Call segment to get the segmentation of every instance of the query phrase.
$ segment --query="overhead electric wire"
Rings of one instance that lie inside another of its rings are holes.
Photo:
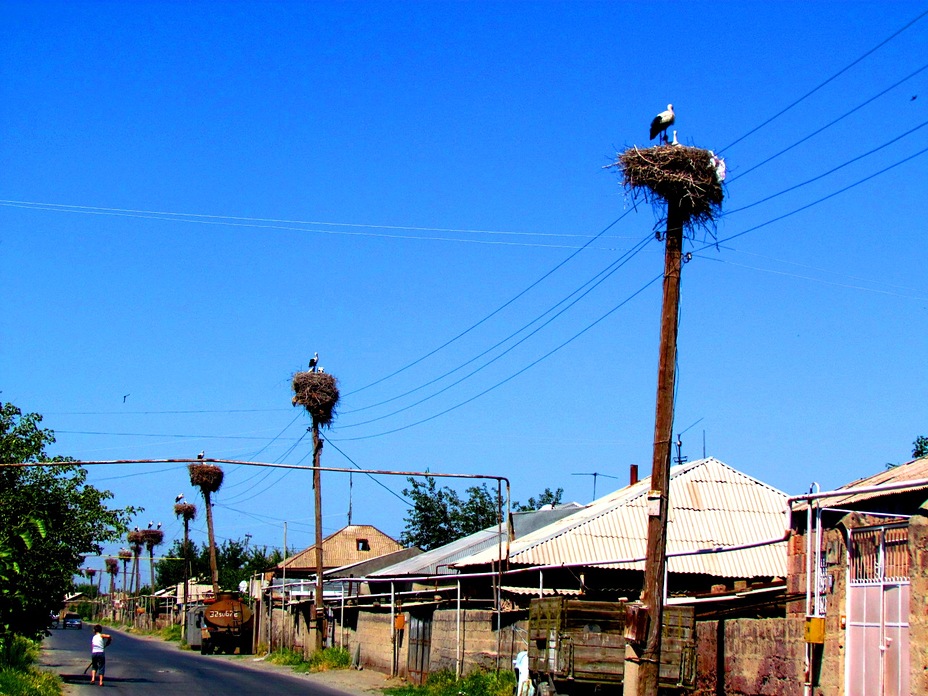
[[[662,272],[613,308],[583,329],[547,353],[501,381],[468,399],[429,417],[401,427],[371,435],[342,438],[337,441],[352,441],[376,438],[409,429],[435,419],[466,405],[491,392],[527,371],[563,348],[593,328],[663,277]]]
[[[367,473],[363,474],[397,498],[408,507],[412,507],[413,503],[402,495],[397,493],[384,484],[384,483],[370,474]],[[354,466],[359,469],[363,469],[358,464],[334,443],[329,438],[324,438],[326,443],[330,445]]]
[[[909,75],[848,111],[833,120],[792,144],[742,172],[732,177],[728,183],[733,183],[740,178],[775,159],[822,132],[827,129],[832,127],[845,118],[851,115],[865,106],[871,103],[896,87],[902,84],[916,75],[928,69],[927,63]]]
[[[394,377],[419,364],[455,342],[480,326],[525,295],[565,265],[591,244],[633,211],[629,209],[594,236],[584,245],[571,254],[513,297],[485,316],[444,343],[420,357],[389,374],[366,385],[345,394],[346,397],[359,393]]]
[[[612,269],[613,272],[640,251],[653,239],[653,235],[649,233],[632,248],[566,297],[533,319],[474,357],[433,379],[403,393],[370,405],[341,412],[341,415],[349,415],[384,405],[410,395],[443,379],[471,364],[507,342],[539,321],[595,280]],[[546,326],[550,321],[542,325]]]
[[[888,37],[808,92],[763,122],[718,151],[719,155],[769,124],[827,85],[856,65],[893,40],[913,25],[928,15],[928,10],[926,10]]]
[[[805,205],[760,224],[701,247],[692,253],[696,253],[712,247],[717,247],[724,243],[784,219],[821,203],[864,183],[917,157],[928,152],[928,147],[917,152],[855,182]]]
[[[847,166],[879,151],[895,143],[913,133],[928,125],[928,121],[925,121],[902,134],[883,144],[851,159],[819,175],[754,202],[736,209],[725,211],[724,216],[731,215],[759,205],[779,196],[797,189],[826,177],[835,172]]]
[[[491,365],[552,323],[615,273],[643,249],[646,244],[652,240],[653,236],[649,234],[636,248],[632,253],[625,255],[594,277],[595,282],[587,281],[580,289],[588,285],[587,289],[547,320],[503,351],[479,367],[434,393],[411,404],[387,414],[361,422],[339,426],[343,428],[351,428],[365,425],[385,419],[406,411],[434,398],[463,382]],[[568,298],[577,293],[579,289],[570,294]],[[556,307],[565,301],[562,300]]]
[[[0,206],[23,209],[105,216],[110,216],[193,224],[284,231],[334,235],[367,237],[421,241],[434,241],[506,246],[516,246],[536,248],[571,249],[586,249],[590,242],[580,247],[564,244],[550,244],[457,238],[434,236],[408,235],[323,229],[315,228],[255,224],[180,217],[166,217],[162,215],[149,215],[115,212],[109,212],[105,209],[82,206],[65,206],[61,204],[47,204],[0,200]],[[538,233],[553,236],[561,236],[554,233]],[[495,234],[508,234],[503,231]]]

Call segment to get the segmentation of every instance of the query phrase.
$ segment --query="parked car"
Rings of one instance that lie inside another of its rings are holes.
[[[65,614],[62,626],[65,629],[71,628],[82,629],[83,624],[79,615],[74,612],[69,612]]]

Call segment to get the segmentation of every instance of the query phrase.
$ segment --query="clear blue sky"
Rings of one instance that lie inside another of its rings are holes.
[[[204,448],[210,457],[309,463],[308,418],[291,408],[289,379],[318,350],[322,365],[340,380],[343,398],[323,464],[367,468],[492,474],[510,477],[517,501],[562,486],[567,500],[590,501],[595,471],[600,495],[624,483],[633,462],[650,473],[658,349],[659,282],[636,294],[662,270],[662,245],[655,240],[555,319],[577,291],[653,231],[657,217],[648,205],[632,207],[609,163],[626,146],[646,146],[649,120],[673,101],[679,141],[723,153],[730,173],[717,239],[699,230],[684,272],[676,424],[686,457],[713,456],[788,493],[837,486],[908,459],[915,436],[928,433],[925,251],[928,155],[923,153],[845,192],[777,220],[928,148],[928,16],[855,63],[928,8],[912,2],[500,3],[0,3],[0,16],[0,399],[42,414],[59,439],[52,452],[87,459],[191,457]],[[215,511],[218,536],[280,546],[285,519],[292,547],[312,543],[310,475],[228,467]],[[183,466],[93,468],[90,481],[115,492],[115,504],[145,507],[137,522],[163,521],[170,539],[181,531],[170,510],[177,492],[193,493]],[[354,520],[399,536],[406,510],[401,500],[364,476],[354,476]],[[326,534],[347,523],[348,477],[327,473],[323,489]],[[734,212],[884,146],[829,175],[745,210]],[[393,378],[368,386],[433,351],[488,316],[476,329]],[[845,68],[844,72],[771,122],[741,138]],[[551,318],[551,322],[472,376],[467,376]],[[383,480],[396,493],[406,482]]]

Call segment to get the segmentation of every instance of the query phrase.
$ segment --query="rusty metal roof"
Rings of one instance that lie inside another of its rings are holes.
[[[901,490],[853,494],[853,489],[928,479],[928,457],[923,457],[900,465],[891,467],[872,476],[858,480],[841,487],[837,490],[849,489],[849,495],[845,497],[831,497],[827,502],[827,506],[846,506],[863,501],[885,496],[899,496],[906,492]],[[909,491],[928,489],[926,485],[919,485],[907,490]],[[797,506],[796,509],[804,509],[804,506]]]
[[[745,545],[785,537],[786,494],[713,458],[708,458],[672,467],[670,478],[667,554]],[[513,542],[510,548],[510,564],[522,566],[573,564],[595,564],[601,567],[643,570],[643,561],[627,561],[645,557],[647,537],[647,496],[650,486],[650,477],[608,494],[578,512]],[[786,577],[786,541],[752,548],[668,558],[668,571],[674,573],[694,573],[733,578]],[[494,548],[456,562],[457,569],[485,565],[496,559]]]
[[[403,548],[401,544],[371,525],[349,525],[327,537],[322,541],[323,567],[327,569],[341,567],[394,552]],[[286,568],[287,572],[315,572],[316,567],[315,556],[315,544],[276,565],[277,570]],[[366,548],[362,548],[361,540],[366,541]]]

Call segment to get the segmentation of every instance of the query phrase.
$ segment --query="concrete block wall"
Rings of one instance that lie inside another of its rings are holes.
[[[720,693],[729,696],[803,696],[803,621],[793,618],[769,619],[735,619],[697,622],[697,684],[693,696],[715,696]]]

